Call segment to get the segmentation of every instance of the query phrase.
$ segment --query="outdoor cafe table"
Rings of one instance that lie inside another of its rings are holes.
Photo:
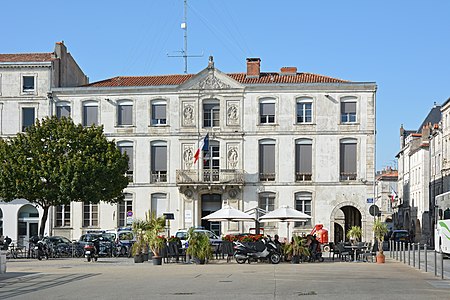
[[[358,262],[356,252],[357,254],[357,250],[362,250],[367,248],[367,246],[350,245],[346,246],[343,247],[346,249],[350,249],[352,251],[354,259],[353,258],[353,262]]]

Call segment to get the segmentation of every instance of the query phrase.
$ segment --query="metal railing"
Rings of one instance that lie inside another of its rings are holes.
[[[312,179],[312,173],[296,173],[296,180],[297,182],[306,181],[311,181]]]
[[[427,244],[413,243],[404,242],[391,240],[389,243],[389,254],[390,258],[397,260],[415,268],[428,272],[429,266],[434,270],[434,275],[438,276],[442,279],[446,279],[445,277],[444,262],[444,258],[445,254],[433,250],[434,254],[434,262],[431,262],[430,266],[428,264],[428,256],[429,250]]]
[[[177,184],[183,184],[206,183],[235,184],[244,184],[244,174],[243,170],[225,169],[213,169],[211,170],[176,170],[176,180]]]

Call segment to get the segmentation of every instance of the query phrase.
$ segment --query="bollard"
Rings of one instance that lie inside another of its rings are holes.
[[[418,243],[418,268],[420,271],[421,267],[421,263],[420,254],[421,252],[420,247],[420,243]]]
[[[0,274],[2,274],[6,273],[6,252],[2,251],[0,251]]]
[[[437,276],[437,253],[435,249],[434,254],[434,264],[435,276]]]
[[[391,259],[393,257],[393,253],[392,255],[393,249],[392,242],[394,241],[390,240],[389,243],[389,251],[390,253],[389,254]]]
[[[411,257],[410,253],[411,247],[411,243],[408,243],[408,264],[410,267],[410,255]]]
[[[415,245],[416,244],[412,243],[413,251],[413,267],[415,267]]]
[[[403,244],[404,243],[400,242],[400,262],[402,262],[402,258]]]
[[[425,259],[425,272],[427,272],[427,260],[428,262],[427,255],[427,244],[424,244]]]
[[[399,246],[399,242],[396,242],[395,245],[395,250],[396,248],[395,255],[395,259],[398,260],[398,256],[399,248],[398,250]]]
[[[403,262],[406,263],[406,250],[407,244],[408,243],[404,242],[404,246],[403,257]]]
[[[444,265],[443,261],[444,253],[442,252],[440,253],[441,261],[441,278],[443,281],[444,277]]]

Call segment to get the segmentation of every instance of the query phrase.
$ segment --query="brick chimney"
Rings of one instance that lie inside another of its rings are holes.
[[[246,59],[247,63],[247,72],[246,77],[249,78],[259,78],[260,76],[260,62],[261,62],[260,58],[248,58]]]
[[[280,70],[280,75],[284,76],[286,75],[290,75],[290,76],[298,74],[297,73],[297,68],[295,67],[282,67]]]

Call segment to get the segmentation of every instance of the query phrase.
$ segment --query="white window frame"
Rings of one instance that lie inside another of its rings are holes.
[[[205,100],[207,101],[203,101],[202,105],[203,117],[202,122],[203,128],[216,128],[220,127],[220,101],[218,100]],[[210,125],[208,126],[205,125],[205,119],[206,121],[205,114],[209,112],[209,117]],[[205,105],[212,105],[212,108],[208,110],[205,110]]]
[[[82,227],[85,228],[97,228],[99,227],[100,213],[99,204],[94,204],[86,202],[83,202],[83,206],[82,210],[83,218]],[[87,219],[85,218],[86,214],[85,207],[89,206],[89,218]],[[96,212],[93,211],[94,206],[96,208]],[[86,223],[90,223],[87,226]]]
[[[135,155],[135,150],[134,143],[131,141],[119,141],[118,143],[117,141],[117,146],[121,152],[122,153],[123,153],[122,150],[123,147],[131,147],[131,151],[133,156],[131,159],[132,159],[131,163],[129,160],[129,165],[132,169],[131,170],[127,170],[125,174],[131,183],[132,182],[134,181],[134,173],[135,165],[134,167]]]
[[[352,96],[341,97],[339,105],[340,105],[340,123],[343,124],[354,124],[358,122],[358,100],[356,97]],[[350,113],[343,114],[342,109],[342,104],[345,103],[354,103],[355,105],[355,111],[354,116]],[[346,117],[344,121],[343,119],[344,115]],[[354,120],[352,120],[352,117],[354,117]]]
[[[59,205],[55,206],[55,227],[59,228],[66,227],[70,227],[71,225],[71,216],[72,212],[70,203],[65,205]],[[58,221],[60,221],[62,225],[58,225]],[[69,214],[68,215],[68,216],[65,215]]]
[[[157,217],[163,216],[163,212],[167,212],[168,202],[168,194],[166,193],[152,193],[151,196],[151,210],[152,214],[155,213]],[[159,207],[158,203],[162,203],[162,206],[165,206],[163,207]]]
[[[69,116],[67,117],[71,117],[72,113],[72,111],[71,106],[69,101],[61,101],[57,102],[55,106],[56,106],[55,116],[56,115],[60,120],[61,116],[58,116],[58,114],[59,108],[64,107],[69,107]]]
[[[276,99],[272,98],[264,98],[259,100],[259,104],[258,108],[259,112],[259,124],[262,125],[269,125],[276,124],[276,110],[277,112],[276,105]],[[261,107],[265,104],[273,104],[274,108],[274,114],[272,115],[264,115],[263,116]],[[263,117],[266,120],[264,121],[263,122]],[[271,120],[271,117],[273,117],[273,120]]]
[[[306,191],[302,191],[294,194],[294,205],[295,209],[304,213],[312,217],[313,207],[313,194],[310,192]],[[294,223],[294,227],[311,227],[312,225],[312,219],[308,219],[307,221],[300,222],[296,222]],[[306,205],[305,205],[308,200],[309,202],[310,210],[309,212],[305,210]],[[299,208],[297,201],[301,201],[301,208]]]
[[[121,100],[117,101],[117,114],[116,123],[118,127],[126,127],[133,126],[134,122],[134,104],[132,100]],[[121,108],[124,107],[129,107],[131,116],[131,120],[130,124],[124,124],[123,117],[121,114]]]
[[[90,124],[87,124],[87,122],[85,119],[85,107],[97,107],[97,119],[95,124],[96,126],[100,123],[99,118],[100,115],[99,102],[95,100],[87,100],[82,102],[82,123],[84,127],[88,127],[92,125],[94,123]]]
[[[167,182],[168,167],[168,163],[166,161],[166,171],[158,171],[154,170],[154,163],[152,160],[153,152],[154,147],[166,147],[166,158],[168,158],[168,153],[169,155],[167,143],[166,141],[153,141],[150,148],[151,154],[151,160],[150,164],[151,174],[151,181],[152,183],[159,182]]]
[[[24,122],[23,109],[33,109],[34,113],[34,117],[33,124],[35,123],[37,116],[37,109],[36,107],[32,105],[28,106],[29,105],[24,105],[20,107],[20,132],[25,132],[25,129],[31,126],[31,125],[25,127]]]
[[[168,124],[167,119],[168,116],[167,111],[168,111],[167,102],[166,100],[152,100],[151,103],[150,121],[150,125],[153,126],[165,126]],[[165,111],[166,111],[164,119],[155,119],[153,118],[154,114],[154,107],[157,106],[162,106],[164,105],[165,107]]]
[[[129,193],[124,193],[124,200],[118,203],[117,205],[117,209],[118,213],[117,214],[117,223],[118,227],[123,227],[128,226],[127,221],[127,213],[129,210],[133,211],[133,194]]]
[[[314,103],[312,98],[310,97],[298,97],[296,103],[296,123],[299,124],[312,124],[314,121],[314,116],[313,118],[314,110]],[[305,121],[306,117],[306,113],[307,109],[305,109],[305,105],[309,105],[308,104],[310,105],[310,116],[311,120],[309,121]],[[299,115],[299,111],[301,107],[301,116]],[[299,118],[303,118],[303,121],[299,121]]]
[[[20,89],[22,95],[36,95],[37,93],[37,73],[22,73],[20,74],[21,78],[20,80],[21,84]],[[33,77],[34,81],[34,85],[32,89],[25,89],[24,86],[24,77]]]

